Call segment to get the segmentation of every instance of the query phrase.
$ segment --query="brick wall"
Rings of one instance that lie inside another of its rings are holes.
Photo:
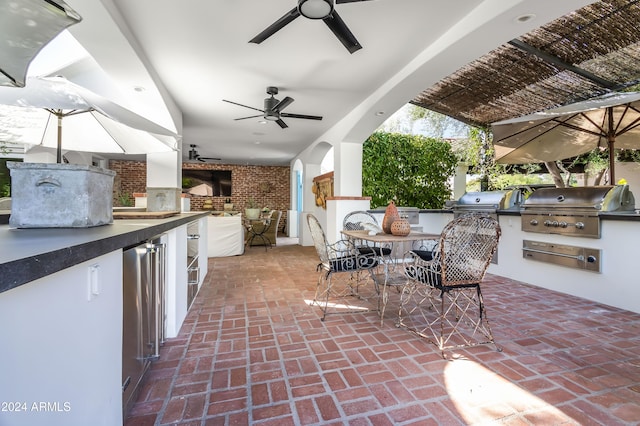
[[[146,163],[137,161],[129,161],[109,160],[109,169],[116,172],[113,189],[114,193],[114,206],[134,205],[133,193],[142,193],[146,192]],[[127,199],[127,203],[123,202]]]
[[[186,169],[199,170],[232,170],[232,197],[208,197],[191,195],[191,211],[201,210],[205,200],[212,200],[214,210],[222,210],[226,198],[230,198],[236,210],[243,210],[249,197],[253,197],[261,207],[267,207],[271,209],[283,210],[283,217],[281,221],[281,230],[286,218],[286,213],[290,206],[290,168],[286,166],[251,166],[198,163],[183,163],[182,167]],[[109,168],[117,173],[114,179],[114,206],[123,206],[122,199],[129,199],[133,205],[133,193],[146,193],[146,162],[123,160],[110,160]]]

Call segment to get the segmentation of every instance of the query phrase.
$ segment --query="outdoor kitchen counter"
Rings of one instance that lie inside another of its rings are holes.
[[[640,212],[637,211],[633,212],[609,213],[600,213],[599,217],[604,220],[629,221],[640,221]],[[503,216],[520,216],[521,212],[517,210],[498,210],[496,214]],[[427,210],[420,212],[428,212]]]
[[[502,231],[496,262],[489,266],[488,273],[591,300],[618,308],[640,313],[640,286],[634,285],[637,281],[637,241],[640,241],[640,215],[635,210],[628,213],[599,213],[601,234],[600,238],[522,231],[521,210],[513,210],[500,210],[496,212]],[[599,272],[556,264],[550,262],[533,259],[525,254],[525,241],[537,244],[550,245],[563,249],[573,247],[595,250],[599,253],[600,265]],[[446,224],[454,218],[454,211],[450,209],[420,209],[419,214],[419,222],[415,226],[416,230],[428,233],[440,233]],[[384,214],[384,210],[369,210],[381,224]]]
[[[105,254],[146,240],[157,235],[208,215],[209,212],[181,213],[164,219],[138,219],[114,220],[113,224],[87,228],[38,228],[22,229],[12,228],[7,225],[0,225],[0,293],[7,291],[32,281],[49,275]]]
[[[640,210],[637,210],[633,212],[611,213],[600,213],[599,217],[605,220],[639,221],[640,221]],[[521,211],[517,210],[498,210],[495,212],[499,215],[508,216],[521,216]],[[452,213],[453,215],[453,210],[449,209],[424,209],[419,211],[419,213],[427,213],[425,214],[434,213]],[[384,214],[384,210],[371,210],[372,213],[380,213]]]

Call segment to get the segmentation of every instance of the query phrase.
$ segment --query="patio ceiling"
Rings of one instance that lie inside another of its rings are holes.
[[[202,157],[221,158],[224,164],[287,165],[297,156],[303,156],[322,143],[361,143],[392,114],[420,93],[475,59],[510,40],[594,1],[590,0],[468,0],[457,2],[455,9],[446,1],[402,0],[350,1],[336,4],[336,10],[363,47],[351,54],[325,24],[300,17],[259,45],[248,41],[298,5],[297,0],[195,0],[181,4],[167,0],[77,0],[69,3],[84,19],[68,31],[90,57],[71,58],[67,49],[56,50],[57,65],[46,71],[44,75],[60,75],[101,95],[123,104],[128,108],[182,135],[182,159],[188,162],[189,145],[194,144]],[[285,113],[322,116],[323,120],[284,119],[289,127],[285,129],[260,117],[236,119],[259,114],[269,86],[279,87],[278,100],[288,96],[296,100]],[[527,22],[517,18],[526,15],[536,15]]]
[[[413,99],[411,103],[455,118],[469,124],[484,126],[494,122],[512,118],[584,100],[604,94],[629,88],[640,83],[640,33],[637,29],[640,25],[640,1],[604,0],[589,5],[529,32],[504,44],[465,66],[425,90]]]

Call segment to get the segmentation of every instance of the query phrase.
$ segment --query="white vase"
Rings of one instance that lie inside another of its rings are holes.
[[[245,214],[246,218],[251,219],[258,219],[260,216],[260,211],[262,211],[258,208],[246,208],[245,210]]]

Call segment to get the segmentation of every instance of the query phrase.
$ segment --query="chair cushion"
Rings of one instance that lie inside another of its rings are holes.
[[[359,246],[361,247],[357,247],[358,253],[361,255],[366,256],[370,256],[374,255],[379,256],[389,256],[391,253],[391,249],[387,248],[375,247],[363,246]]]
[[[331,259],[330,264],[332,272],[338,272],[355,271],[361,269],[368,269],[377,266],[378,262],[376,256],[343,256],[335,259]]]
[[[413,254],[414,253],[418,256],[423,260],[425,261],[429,261],[433,260],[433,252],[429,250],[412,250]]]

